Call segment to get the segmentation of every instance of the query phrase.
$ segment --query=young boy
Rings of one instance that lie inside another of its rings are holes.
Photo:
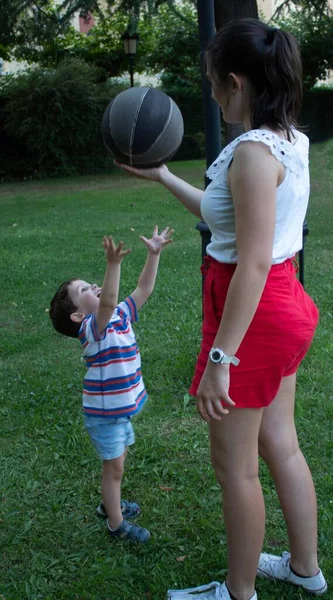
[[[85,425],[99,456],[103,460],[102,483],[103,502],[97,509],[98,515],[108,517],[107,525],[109,533],[112,537],[145,543],[150,537],[150,532],[146,529],[128,522],[127,518],[136,517],[140,512],[140,507],[134,502],[121,501],[121,485],[127,448],[135,442],[131,418],[142,409],[147,396],[141,373],[140,355],[131,323],[137,320],[137,312],[152,293],[155,283],[161,250],[170,243],[173,230],[166,228],[159,234],[156,225],[151,239],[140,236],[148,251],[147,259],[138,281],[137,287],[125,301],[118,304],[118,298],[121,262],[132,250],[123,248],[123,241],[116,246],[111,236],[102,238],[107,262],[104,280],[102,287],[77,279],[71,279],[62,284],[51,301],[50,317],[56,330],[64,335],[79,338],[83,348],[83,354],[88,370],[84,378],[83,391],[83,408]]]

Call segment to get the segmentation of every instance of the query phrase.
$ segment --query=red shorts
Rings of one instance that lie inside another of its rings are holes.
[[[257,408],[269,405],[277,394],[282,378],[295,373],[311,344],[318,321],[319,312],[313,301],[306,293],[296,277],[296,271],[293,260],[289,259],[279,265],[273,265],[269,272],[263,293],[253,319],[236,354],[240,361],[238,367],[230,365],[230,384],[229,393],[237,408]],[[229,285],[237,265],[221,263],[207,256],[201,270],[204,276],[204,315],[202,327],[202,343],[189,393],[195,396],[203,373],[207,363],[209,351],[213,345],[220,322]]]

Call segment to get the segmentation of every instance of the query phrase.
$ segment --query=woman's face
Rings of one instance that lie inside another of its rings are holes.
[[[249,98],[247,81],[245,77],[230,72],[227,79],[224,84],[219,83],[213,75],[207,72],[207,76],[212,86],[212,97],[220,106],[223,116],[224,121],[230,124],[243,123],[247,121],[249,110]]]

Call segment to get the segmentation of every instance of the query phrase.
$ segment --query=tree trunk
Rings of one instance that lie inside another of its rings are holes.
[[[215,18],[216,30],[226,23],[232,20],[249,17],[258,18],[258,9],[256,0],[214,0]]]
[[[256,0],[214,0],[215,18],[215,24],[217,32],[223,25],[232,20],[249,17],[254,18],[258,18],[258,9]],[[225,124],[226,134],[226,144],[229,144],[231,141],[244,132],[242,124],[230,125],[232,124]]]

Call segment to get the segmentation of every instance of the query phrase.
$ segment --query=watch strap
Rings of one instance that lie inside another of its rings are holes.
[[[240,361],[236,356],[229,356],[224,353],[220,348],[211,348],[210,353],[209,355],[211,360],[216,364],[232,364],[237,367]],[[215,352],[216,352],[220,354],[220,360],[214,360],[211,355]]]

